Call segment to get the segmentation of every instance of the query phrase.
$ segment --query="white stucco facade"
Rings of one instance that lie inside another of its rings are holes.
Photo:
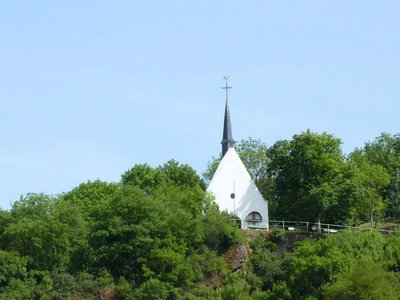
[[[268,209],[267,202],[262,196],[234,148],[232,146],[226,153],[222,159],[207,189],[207,191],[213,195],[220,211],[226,211],[235,215],[241,220],[241,226],[244,230],[250,227],[261,228],[268,228]]]

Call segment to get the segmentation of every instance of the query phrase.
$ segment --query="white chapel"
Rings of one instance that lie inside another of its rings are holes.
[[[228,97],[226,96],[224,123],[222,146],[222,158],[216,171],[207,189],[207,191],[213,195],[218,206],[221,211],[226,211],[233,214],[240,220],[241,228],[245,229],[252,228],[268,228],[268,205],[250,176],[248,171],[235,150],[230,117],[230,112],[228,102]],[[229,88],[226,83],[225,91]]]

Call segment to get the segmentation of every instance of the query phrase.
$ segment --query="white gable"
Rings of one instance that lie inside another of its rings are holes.
[[[267,202],[262,196],[258,189],[251,178],[246,168],[234,148],[232,146],[226,153],[222,159],[207,189],[207,191],[214,195],[216,203],[218,204],[220,210],[232,213],[241,219],[241,227],[244,228],[251,226],[263,228],[268,228],[268,211]],[[251,217],[258,219],[261,215],[261,222],[256,222],[246,221],[246,218]]]

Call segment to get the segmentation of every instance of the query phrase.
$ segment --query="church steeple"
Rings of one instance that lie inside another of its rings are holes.
[[[222,146],[222,158],[228,150],[230,148],[234,146],[235,142],[233,139],[232,130],[228,100],[228,91],[231,87],[228,86],[227,82],[229,78],[228,76],[224,76],[224,79],[226,83],[225,87],[221,88],[226,90],[226,96],[225,111],[224,120],[223,137],[221,142]]]

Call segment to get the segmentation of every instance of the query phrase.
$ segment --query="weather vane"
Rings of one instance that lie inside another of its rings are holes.
[[[226,75],[222,78],[224,79],[226,84],[224,85],[226,86],[221,88],[224,89],[225,89],[226,93],[226,102],[228,99],[228,89],[230,89],[233,87],[229,87],[228,84],[229,76]]]

